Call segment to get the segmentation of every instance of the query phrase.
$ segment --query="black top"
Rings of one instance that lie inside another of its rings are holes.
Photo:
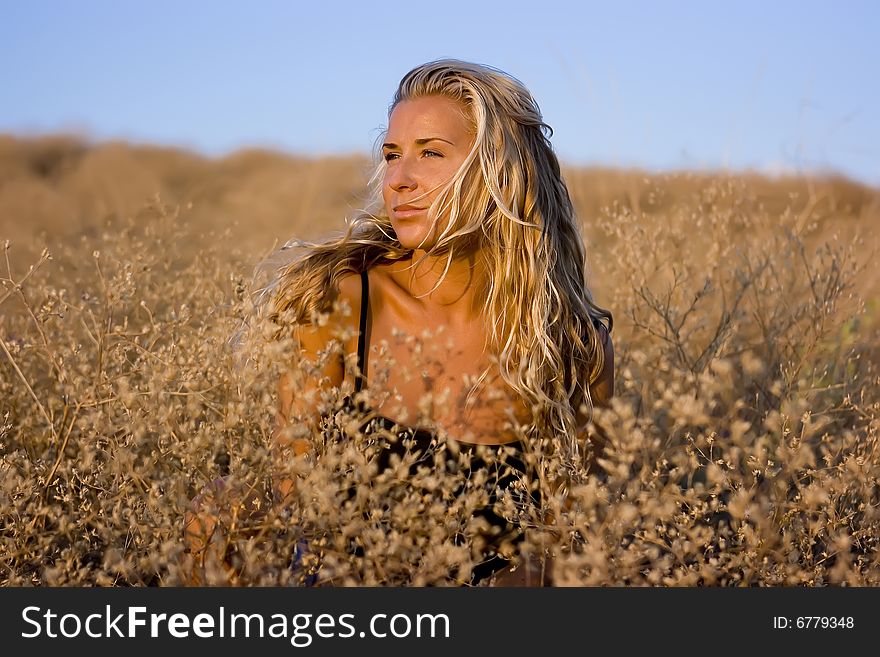
[[[501,445],[480,445],[455,441],[458,451],[469,455],[462,469],[443,438],[431,430],[403,425],[386,416],[374,414],[362,401],[353,402],[351,397],[346,397],[342,405],[346,412],[353,412],[366,419],[359,427],[365,435],[375,436],[380,449],[377,455],[378,472],[383,472],[390,466],[394,455],[403,458],[409,451],[415,458],[409,471],[414,475],[420,466],[435,469],[445,464],[447,472],[464,474],[463,483],[471,480],[470,472],[484,469],[489,475],[486,487],[489,494],[488,504],[474,514],[485,519],[490,528],[486,537],[485,560],[473,568],[472,583],[478,583],[509,564],[508,560],[495,553],[502,542],[509,541],[515,545],[525,539],[524,534],[493,509],[498,500],[497,491],[507,489],[528,472],[524,458],[522,442],[518,440]],[[367,273],[362,271],[362,298],[359,327],[358,350],[358,372],[355,384],[355,394],[361,391],[366,380],[367,332],[369,305],[369,282]],[[456,495],[464,493],[463,485],[455,491]],[[445,458],[435,458],[446,451]],[[532,497],[537,502],[537,494]]]

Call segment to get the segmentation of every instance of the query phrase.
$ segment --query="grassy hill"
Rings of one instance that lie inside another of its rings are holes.
[[[750,174],[674,173],[567,168],[564,173],[586,236],[591,286],[598,303],[614,312],[615,401],[593,419],[610,441],[599,468],[571,493],[568,509],[521,509],[519,519],[530,527],[530,545],[559,548],[555,577],[559,584],[774,585],[879,584],[878,328],[880,191],[840,178],[768,178]],[[66,136],[26,139],[0,135],[0,240],[10,240],[0,277],[0,584],[121,585],[176,584],[186,578],[181,519],[193,496],[223,472],[255,491],[265,487],[271,468],[274,392],[281,357],[265,345],[229,348],[248,313],[250,277],[256,262],[290,237],[313,238],[340,227],[360,206],[370,164],[361,156],[311,159],[252,149],[214,160],[173,149],[118,143],[91,144]],[[358,482],[358,471],[340,467],[344,446],[325,443],[289,509],[227,525],[225,543],[236,583],[290,583],[289,549],[302,536],[321,546],[322,572],[336,583],[415,585],[444,580],[471,567],[470,554],[434,536],[447,516],[405,495],[367,522],[359,509],[343,509],[331,493]],[[357,559],[339,538],[355,534],[369,543]],[[401,492],[374,488],[380,500]],[[215,569],[207,580],[221,582],[226,575]]]

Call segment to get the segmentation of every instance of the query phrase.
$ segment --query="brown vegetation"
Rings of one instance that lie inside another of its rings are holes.
[[[878,321],[877,234],[880,192],[845,180],[570,170],[565,175],[584,226],[596,301],[615,314],[616,397],[595,419],[610,439],[599,470],[569,493],[569,506],[548,495],[541,507],[505,502],[508,515],[529,530],[528,550],[555,550],[554,582],[559,585],[879,585]],[[250,491],[270,491],[275,381],[285,353],[249,332],[231,344],[249,313],[252,266],[277,242],[337,229],[358,207],[369,164],[361,157],[309,160],[253,150],[215,161],[178,151],[121,144],[93,146],[65,137],[28,140],[0,136],[0,240],[10,240],[0,272],[0,581],[6,585],[173,585],[186,578],[181,519],[192,498],[220,475]],[[290,504],[229,516],[221,536],[237,584],[298,584],[304,573],[288,568],[294,546],[303,537],[314,547],[305,560],[332,583],[406,585],[455,583],[467,575],[479,538],[468,519],[473,496],[464,495],[445,505],[433,503],[461,482],[427,479],[414,487],[370,475],[369,445],[354,444],[341,433],[317,440],[312,453],[288,466],[300,484]],[[227,575],[208,565],[205,582],[221,582]],[[357,490],[354,504],[344,505],[339,492]]]

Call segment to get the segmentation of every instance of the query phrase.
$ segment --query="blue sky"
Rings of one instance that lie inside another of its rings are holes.
[[[387,120],[387,108],[399,78],[416,64],[446,56],[492,64],[520,78],[532,90],[555,134],[552,141],[561,158],[568,163],[642,167],[649,170],[754,169],[769,172],[836,171],[880,187],[880,3],[868,1],[682,2],[472,1],[364,3],[311,0],[304,2],[153,1],[147,2],[0,0],[1,133],[23,134],[76,130],[97,140],[114,138],[181,146],[216,156],[249,145],[309,154],[368,152]]]

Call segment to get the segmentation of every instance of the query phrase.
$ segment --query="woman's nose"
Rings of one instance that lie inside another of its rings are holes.
[[[417,188],[417,183],[412,171],[410,164],[405,158],[401,158],[390,168],[386,179],[390,187],[396,191],[406,189],[411,190]]]

